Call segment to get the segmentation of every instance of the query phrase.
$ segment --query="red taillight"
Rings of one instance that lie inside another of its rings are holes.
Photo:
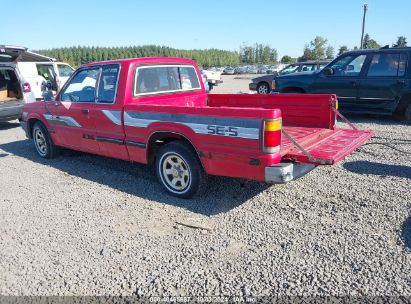
[[[23,86],[23,92],[26,93],[31,92],[31,87],[29,83],[24,83]]]
[[[281,133],[282,123],[281,119],[273,119],[271,120],[264,120],[263,125],[263,152],[266,153],[276,153],[280,151],[281,145]]]

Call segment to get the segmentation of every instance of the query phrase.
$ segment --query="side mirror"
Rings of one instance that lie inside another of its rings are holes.
[[[334,75],[334,70],[331,68],[327,67],[323,69],[323,73],[325,76],[329,76]]]

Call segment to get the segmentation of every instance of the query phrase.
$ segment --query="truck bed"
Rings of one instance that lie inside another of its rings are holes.
[[[333,110],[338,107],[336,95],[326,94],[321,95],[303,94],[271,94],[267,95],[253,94],[219,94],[209,94],[208,103],[211,106],[230,107],[260,107],[268,109],[280,109],[283,123],[283,130],[281,148],[281,155],[283,160],[306,163],[317,164],[333,164],[343,159],[357,148],[366,142],[374,134],[370,131],[366,131],[353,129],[341,129],[336,127],[336,112]]]

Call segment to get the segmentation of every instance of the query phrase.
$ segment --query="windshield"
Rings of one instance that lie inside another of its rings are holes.
[[[59,64],[57,65],[58,67],[59,75],[62,77],[68,77],[72,75],[74,70],[69,66],[67,65]]]

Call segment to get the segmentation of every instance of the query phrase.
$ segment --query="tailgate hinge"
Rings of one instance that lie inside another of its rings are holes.
[[[313,156],[299,144],[283,129],[282,128],[282,133],[308,158],[311,162],[316,163],[323,165],[331,165],[334,163],[330,160],[326,159],[317,158]]]
[[[357,128],[342,114],[338,111],[337,107],[337,103],[334,97],[332,97],[331,100],[331,108],[337,116],[337,117],[341,117],[352,129],[357,130]]]

